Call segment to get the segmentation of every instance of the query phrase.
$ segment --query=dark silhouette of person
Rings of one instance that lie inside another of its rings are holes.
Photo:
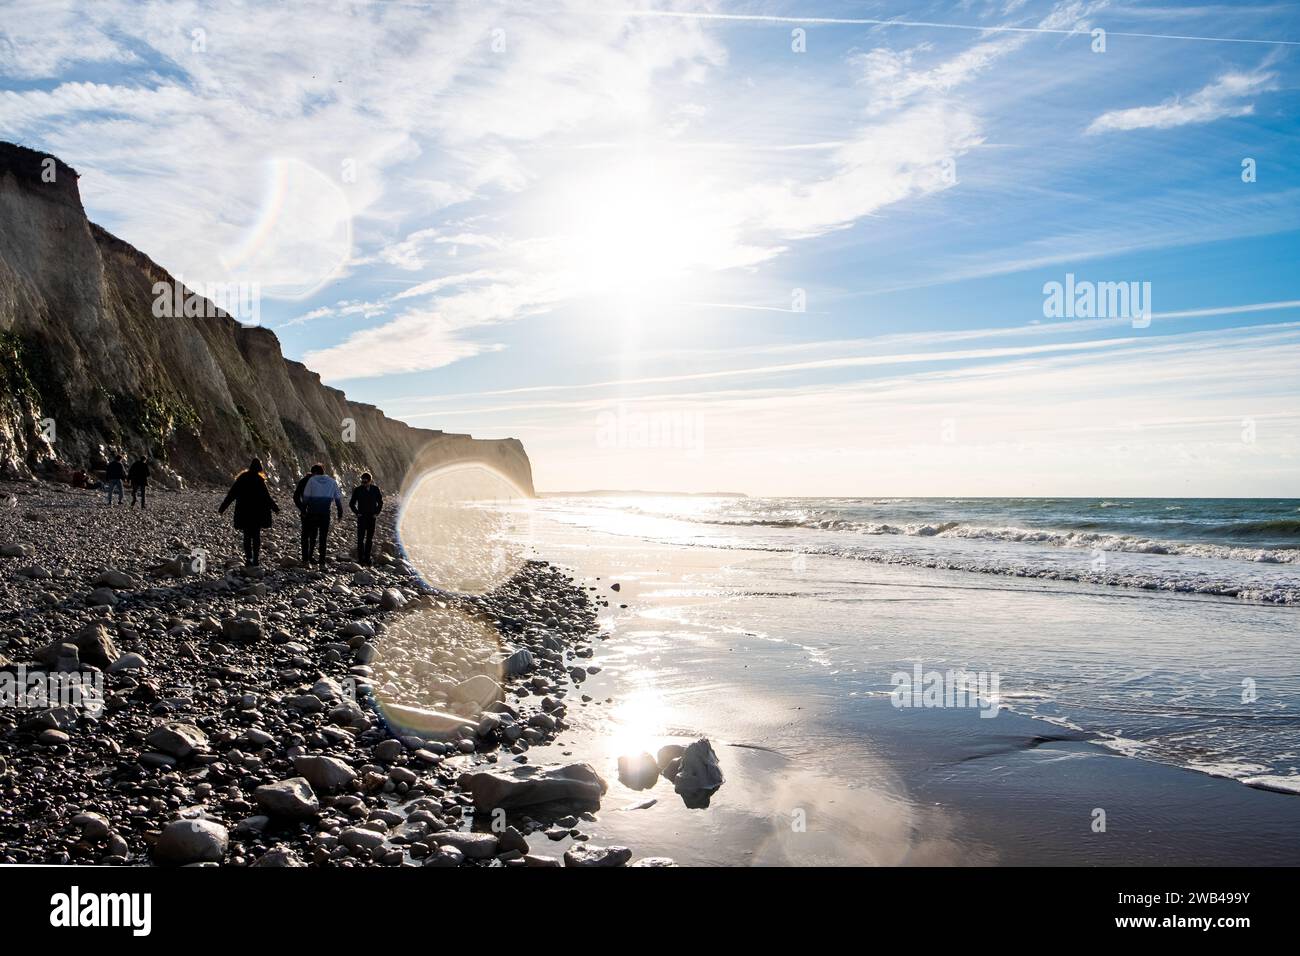
[[[131,507],[134,507],[138,496],[141,509],[145,509],[145,496],[146,488],[150,474],[150,469],[145,457],[141,454],[126,473],[132,490],[132,498]]]
[[[383,506],[383,496],[378,486],[372,483],[372,476],[367,472],[360,475],[360,485],[353,490],[350,502],[350,510],[356,515],[357,527],[357,560],[364,565],[370,565],[372,561],[372,548],[376,519]]]
[[[242,531],[246,566],[257,566],[260,560],[261,530],[272,526],[272,512],[278,513],[280,509],[272,498],[259,459],[254,458],[250,463],[248,469],[238,475],[218,510],[219,514],[224,513],[231,504],[235,505],[233,523],[235,528]]]
[[[294,493],[294,501],[302,517],[302,559],[305,564],[311,564],[313,552],[319,549],[319,562],[322,567],[326,563],[327,541],[330,524],[330,512],[332,506],[341,520],[343,512],[342,494],[335,480],[324,473],[323,465],[318,463],[312,466],[309,474],[299,481]]]
[[[88,482],[89,476],[85,470],[79,468],[71,475],[71,486],[75,489],[84,489],[88,487]]]
[[[117,495],[119,504],[124,503],[123,481],[126,477],[126,470],[122,462],[122,456],[118,453],[107,466],[105,474],[106,503],[111,505],[114,492],[115,490]]]

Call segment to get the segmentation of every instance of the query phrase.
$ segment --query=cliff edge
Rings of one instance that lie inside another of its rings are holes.
[[[315,460],[348,477],[369,469],[380,483],[396,490],[415,461],[423,466],[475,461],[495,467],[532,495],[531,467],[521,443],[514,439],[486,440],[414,427],[389,418],[374,406],[353,402],[301,363],[285,359],[273,331],[243,325],[219,308],[182,290],[182,297],[205,304],[204,316],[155,316],[158,283],[177,288],[177,280],[150,258],[86,219],[73,169],[55,157],[0,141],[0,476],[66,478],[72,469],[101,467],[113,453],[152,455],[165,476],[204,482],[225,482],[255,454],[261,457],[273,482],[290,481]]]

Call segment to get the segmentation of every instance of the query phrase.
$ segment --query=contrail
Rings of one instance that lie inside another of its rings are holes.
[[[990,26],[907,20],[863,18],[799,17],[781,15],[736,14],[678,11],[639,10],[619,12],[620,16],[767,23],[786,23],[798,25],[837,25],[892,26],[963,30],[977,32],[997,32],[1066,35],[1080,34],[1086,32],[1075,29],[1060,29],[1037,27]],[[1108,37],[1118,37],[1275,45],[1300,46],[1300,41],[1127,32],[1105,30]]]

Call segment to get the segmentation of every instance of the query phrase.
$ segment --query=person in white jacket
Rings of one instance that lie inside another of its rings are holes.
[[[319,549],[319,562],[322,567],[326,563],[327,540],[330,523],[330,512],[332,506],[341,520],[343,513],[343,500],[341,490],[333,478],[325,474],[322,464],[314,464],[309,473],[300,480],[294,492],[294,501],[302,517],[302,559],[305,564],[311,564],[313,552]]]

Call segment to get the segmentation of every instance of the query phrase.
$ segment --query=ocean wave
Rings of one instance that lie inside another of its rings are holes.
[[[1166,569],[1085,570],[1056,567],[1036,567],[1019,563],[888,551],[873,551],[857,548],[835,549],[811,548],[792,552],[798,554],[846,558],[886,565],[977,573],[1044,581],[1054,581],[1188,595],[1234,598],[1251,603],[1300,607],[1300,585],[1289,580],[1272,583],[1190,573],[1175,573]],[[789,548],[747,543],[731,546],[708,542],[706,547],[732,547],[748,550],[772,552],[791,552]]]
[[[1290,564],[1300,562],[1300,549],[1291,547],[1256,548],[1198,542],[1179,542],[1093,530],[1058,530],[987,526],[952,521],[933,523],[891,524],[830,517],[789,518],[699,519],[702,523],[735,527],[803,528],[813,530],[846,532],[864,535],[901,535],[913,537],[939,537],[1035,544],[1100,551],[1179,556],[1273,564]],[[1242,538],[1274,536],[1284,534],[1300,534],[1300,521],[1274,520],[1210,529],[1224,536],[1234,533],[1224,529],[1235,528],[1235,535]]]

